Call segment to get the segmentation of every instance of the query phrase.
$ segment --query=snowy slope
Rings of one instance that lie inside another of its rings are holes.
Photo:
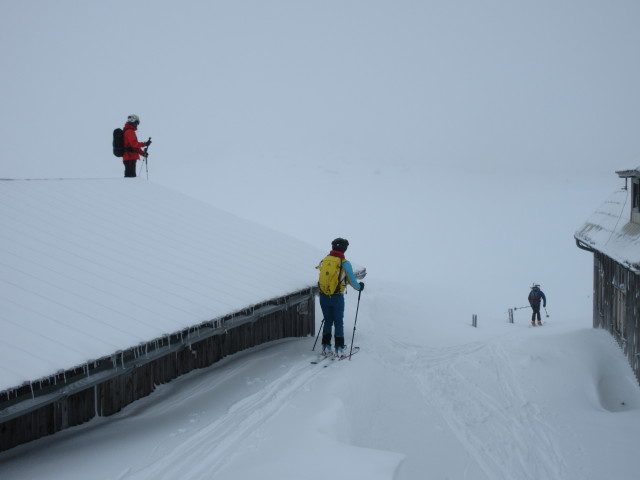
[[[234,216],[186,196],[149,182],[117,180],[44,180],[0,182],[0,216],[2,223],[0,234],[0,322],[3,334],[0,340],[0,390],[49,375],[180,330],[313,285],[316,281],[314,267],[325,253],[293,238]]]

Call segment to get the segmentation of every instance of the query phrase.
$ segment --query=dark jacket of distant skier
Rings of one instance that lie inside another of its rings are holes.
[[[135,115],[130,115],[124,127],[124,132],[123,139],[124,147],[123,162],[125,166],[125,177],[136,177],[136,161],[140,159],[140,156],[146,154],[142,148],[148,145],[148,142],[138,142],[136,131],[140,122],[138,117]]]
[[[540,288],[539,284],[534,284],[532,287],[528,297],[529,302],[533,312],[532,315],[532,324],[537,317],[538,322],[542,321],[541,320],[540,309],[542,301],[543,307],[546,307],[546,297]]]

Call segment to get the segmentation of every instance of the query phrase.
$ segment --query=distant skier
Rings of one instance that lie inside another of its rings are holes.
[[[542,326],[540,311],[541,303],[542,301],[544,307],[546,308],[546,297],[544,293],[540,290],[540,284],[533,284],[529,295],[528,300],[533,312],[532,315],[532,320],[531,322],[532,326],[536,326],[536,316],[537,318],[537,325]]]
[[[151,140],[144,142],[139,142],[136,133],[137,128],[140,123],[140,118],[136,115],[130,115],[124,127],[124,147],[123,162],[125,169],[124,177],[136,177],[136,164],[141,155],[146,157],[146,154],[142,147],[147,147],[151,144]]]
[[[350,262],[346,260],[344,254],[349,244],[348,240],[341,238],[336,238],[332,243],[332,249],[316,268],[320,270],[318,283],[320,291],[320,304],[324,317],[323,338],[322,336],[323,354],[327,355],[331,354],[332,327],[335,327],[335,340],[336,354],[340,357],[344,357],[345,353],[344,332],[344,324],[343,320],[345,303],[343,294],[346,288],[347,281],[355,290],[362,291],[365,283],[357,281]]]

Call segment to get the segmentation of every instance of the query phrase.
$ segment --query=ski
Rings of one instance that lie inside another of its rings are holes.
[[[319,364],[324,362],[328,359],[335,360],[342,360],[349,359],[350,357],[349,353],[345,353],[345,354],[341,356],[337,356],[336,354],[326,355],[320,354],[318,358],[309,362],[312,364]],[[351,356],[356,354],[361,349],[355,345],[351,351]],[[347,348],[345,348],[345,352],[348,352],[350,350]]]
[[[320,354],[317,359],[311,361],[310,363],[313,364],[318,364],[323,362],[328,359],[333,359],[334,357],[334,355],[328,355]]]

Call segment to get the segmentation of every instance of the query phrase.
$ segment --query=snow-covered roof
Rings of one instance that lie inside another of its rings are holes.
[[[138,179],[26,180],[0,181],[0,331],[0,391],[53,374],[184,329],[315,285],[317,280],[315,266],[326,252],[283,234],[237,217],[169,189]]]
[[[616,171],[619,177],[623,178],[636,177],[640,177],[640,166],[639,166],[634,169]]]
[[[640,273],[640,224],[630,222],[630,203],[628,190],[620,190],[615,192],[596,210],[582,227],[575,234],[575,238],[585,246],[598,251],[613,259],[636,273]]]

